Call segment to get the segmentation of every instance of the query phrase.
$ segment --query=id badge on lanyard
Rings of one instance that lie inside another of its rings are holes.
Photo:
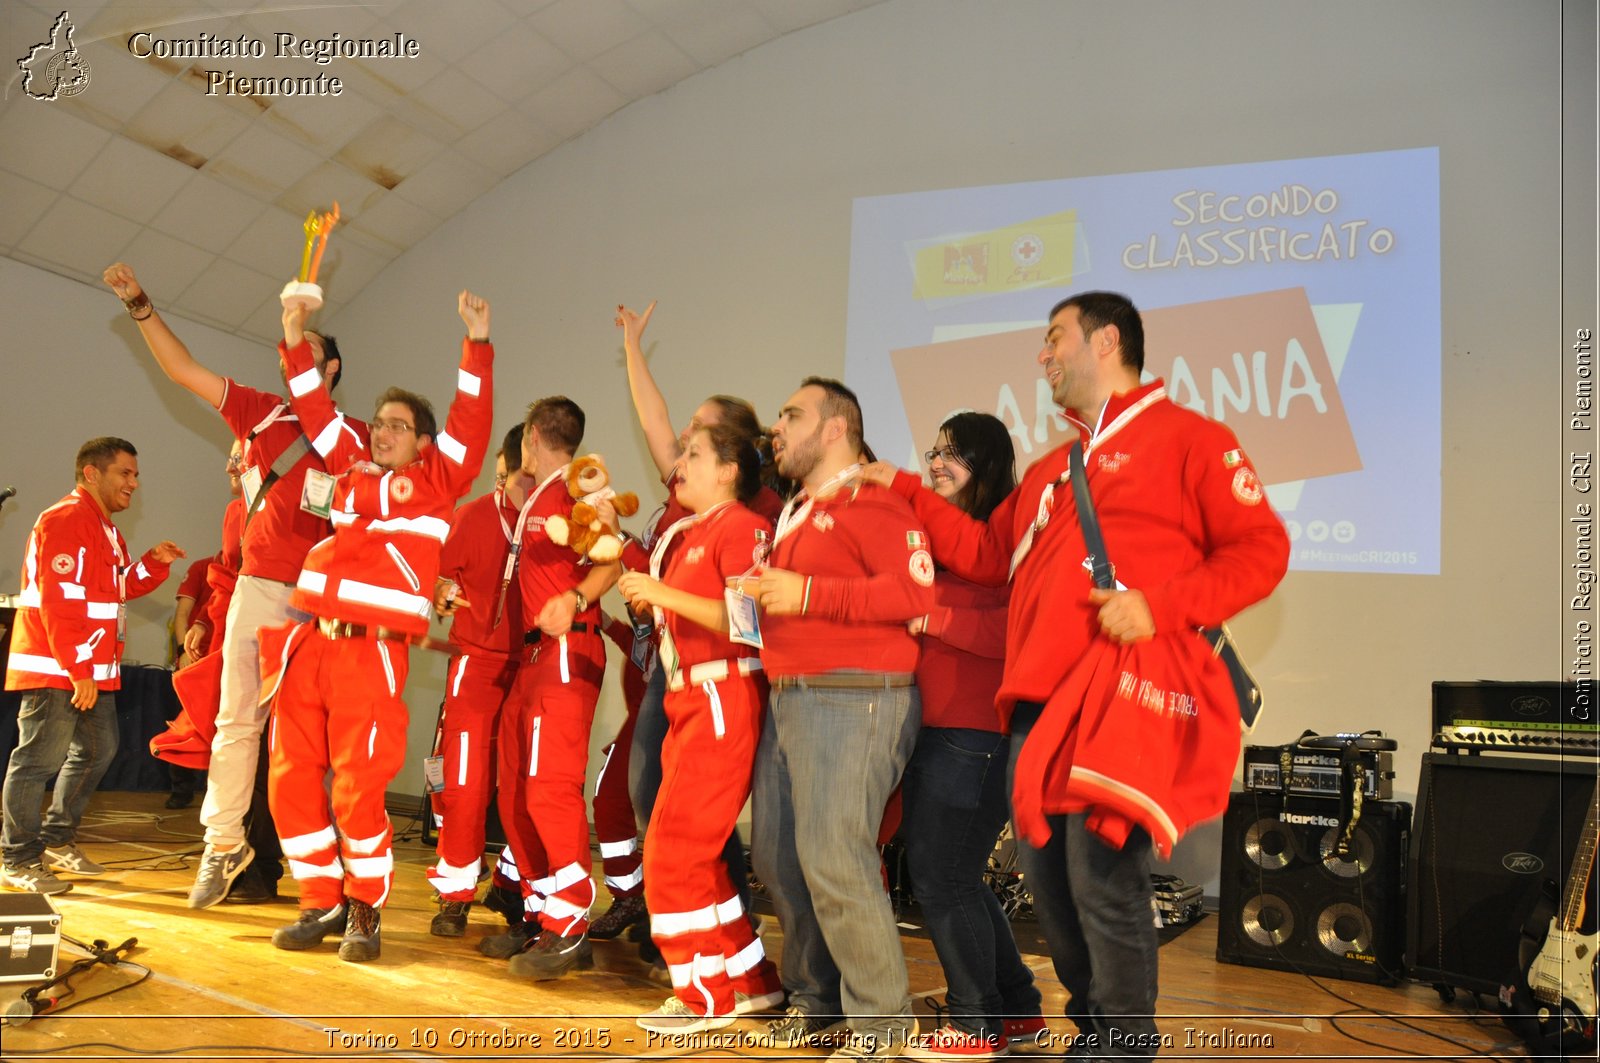
[[[314,469],[306,469],[299,509],[322,519],[330,519],[334,491],[338,479],[325,471]]]
[[[259,467],[250,464],[240,475],[240,481],[244,506],[247,511],[254,509],[263,484],[263,475]]]

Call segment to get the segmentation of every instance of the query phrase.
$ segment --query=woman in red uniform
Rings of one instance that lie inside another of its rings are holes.
[[[1007,919],[983,874],[1008,813],[1006,770],[1009,738],[994,705],[1003,667],[1008,590],[971,583],[941,569],[935,576],[935,609],[912,626],[923,638],[916,679],[922,696],[922,727],[902,781],[903,836],[914,889],[948,984],[944,1023],[906,1053],[913,1058],[988,1059],[1009,1049],[1039,1051],[1041,997],[1029,968],[1022,962]],[[1005,425],[992,415],[965,411],[947,419],[926,458],[931,488],[947,501],[982,521],[1015,487],[1013,444]]]
[[[678,499],[690,513],[666,530],[652,552],[651,575],[633,571],[622,576],[618,588],[635,608],[652,607],[665,628],[660,664],[668,676],[665,709],[670,726],[662,751],[663,777],[645,841],[645,885],[653,938],[669,968],[675,993],[659,1009],[637,1019],[643,1029],[687,1034],[727,1026],[739,1015],[779,1005],[783,998],[778,972],[766,958],[720,855],[748,795],[767,693],[759,656],[752,648],[731,641],[725,591],[727,579],[747,574],[765,554],[773,525],[742,504],[760,489],[760,458],[751,439],[727,425],[696,428],[679,463]]]

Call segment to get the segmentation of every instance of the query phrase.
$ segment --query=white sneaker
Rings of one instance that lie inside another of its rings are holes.
[[[659,1008],[635,1019],[640,1028],[654,1032],[672,1034],[686,1034],[719,1029],[732,1025],[735,1021],[735,1015],[714,1016],[697,1014],[675,995],[667,998]]]
[[[255,854],[247,842],[242,841],[231,849],[225,850],[211,844],[206,844],[195,883],[188,896],[188,906],[193,909],[209,908],[222,901],[235,878],[251,863]]]
[[[39,862],[26,865],[6,866],[0,870],[0,886],[7,890],[47,895],[63,894],[72,890],[72,885],[56,876]]]
[[[59,847],[46,847],[43,853],[42,864],[51,869],[86,876],[96,876],[105,874],[107,869],[87,857],[78,845],[73,842]]]

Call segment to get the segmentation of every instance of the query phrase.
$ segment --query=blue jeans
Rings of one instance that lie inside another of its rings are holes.
[[[768,886],[784,933],[781,973],[791,1004],[819,1017],[848,1017],[854,1033],[902,1042],[912,1025],[907,973],[894,914],[884,888],[877,837],[886,804],[910,756],[920,723],[920,699],[914,686],[886,689],[774,688],[758,752],[753,787],[753,857],[759,877]]]
[[[19,741],[11,755],[4,783],[3,806],[4,822],[0,848],[6,866],[15,867],[39,862],[45,849],[71,844],[90,798],[106,772],[119,746],[114,694],[102,691],[91,709],[82,712],[71,704],[72,691],[48,688],[24,691],[18,715]],[[55,779],[53,803],[40,821],[45,784]]]
[[[1152,917],[1151,845],[1148,833],[1136,827],[1121,850],[1112,850],[1086,828],[1084,813],[1050,816],[1051,838],[1042,849],[1018,841],[1019,862],[1058,977],[1069,993],[1066,1012],[1084,1035],[1094,1035],[1093,1054],[1106,1057],[1154,1057],[1159,1039],[1154,1018],[1157,993],[1157,936]],[[1043,706],[1023,701],[1014,708],[1008,778],[1014,778],[1016,759]]]
[[[1004,1018],[1039,1015],[1042,999],[1029,969],[1022,961],[1008,921],[984,875],[997,838],[1009,814],[1006,765],[1009,740],[1004,734],[976,729],[923,727],[919,735],[902,783],[903,818],[902,827],[913,890],[945,974],[950,1023],[969,1033],[1002,1036]]]
[[[662,747],[670,726],[663,706],[666,689],[665,669],[658,665],[652,673],[638,711],[629,757],[629,793],[641,834],[646,831],[662,781]],[[746,912],[750,912],[752,900],[749,871],[741,838],[735,825],[724,848],[722,856],[730,880],[737,892]]]

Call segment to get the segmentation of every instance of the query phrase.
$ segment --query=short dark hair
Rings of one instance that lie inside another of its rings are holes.
[[[395,403],[407,406],[411,411],[415,423],[414,427],[418,438],[425,436],[437,438],[437,423],[431,403],[423,396],[399,387],[390,387],[379,396],[374,407],[374,416],[385,404]]]
[[[343,360],[337,342],[333,336],[317,332],[316,333],[322,340],[324,352],[324,362],[331,360],[337,361],[340,365],[334,371],[328,385],[330,392],[337,387],[342,376]]]
[[[508,471],[519,469],[521,465],[521,443],[524,433],[524,424],[518,423],[505,434],[500,452],[500,456],[504,459]]]
[[[74,479],[76,483],[84,483],[83,470],[86,465],[93,465],[103,473],[120,453],[125,453],[137,457],[137,451],[132,443],[119,437],[104,436],[92,439],[86,442],[79,448],[75,458]]]
[[[723,422],[699,429],[707,435],[708,442],[719,463],[737,465],[738,471],[735,488],[737,498],[743,502],[750,501],[762,487],[762,459],[758,446],[757,437],[752,437],[735,426]]]
[[[539,399],[528,407],[524,425],[538,430],[543,441],[557,451],[575,454],[583,439],[586,422],[584,411],[572,399],[557,395]]]
[[[863,446],[863,420],[859,401],[855,393],[836,379],[812,376],[802,380],[802,387],[814,386],[824,390],[825,396],[819,408],[823,420],[833,417],[843,417],[846,423],[847,441],[859,454]]]
[[[1095,331],[1109,324],[1118,327],[1123,364],[1141,373],[1144,366],[1144,332],[1140,313],[1128,297],[1119,293],[1104,291],[1090,291],[1073,295],[1058,302],[1051,310],[1047,323],[1068,306],[1078,309],[1081,328],[1085,338]]]
[[[950,416],[940,427],[972,476],[952,500],[963,511],[980,520],[987,520],[997,506],[1016,487],[1014,439],[1002,421],[988,413],[965,411]]]

